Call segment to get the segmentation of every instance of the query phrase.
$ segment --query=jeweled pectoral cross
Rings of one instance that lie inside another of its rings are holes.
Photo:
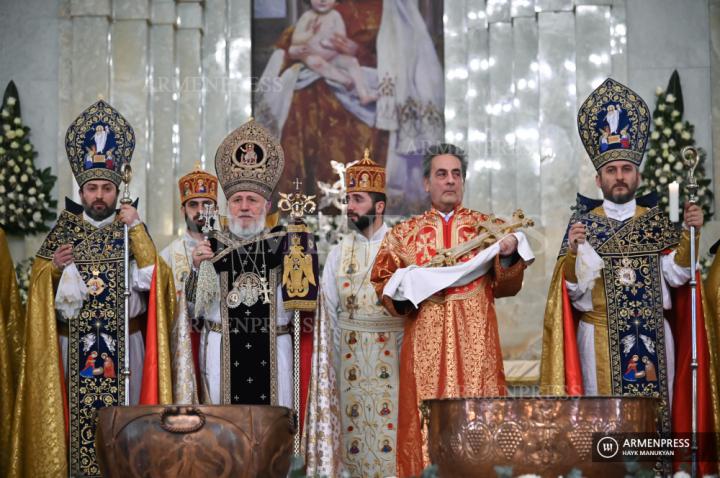
[[[260,292],[263,296],[263,303],[265,304],[269,304],[270,302],[270,288],[269,290],[267,279],[264,277],[260,277],[261,287]]]

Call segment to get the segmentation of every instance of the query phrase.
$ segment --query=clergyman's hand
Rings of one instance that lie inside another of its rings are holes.
[[[703,212],[701,208],[696,204],[691,203],[687,202],[684,206],[684,211],[683,216],[685,225],[688,227],[695,226],[693,227],[699,228],[703,226],[704,220]]]
[[[73,253],[73,248],[72,244],[66,244],[61,246],[54,252],[52,260],[53,265],[59,270],[62,271],[66,267],[71,264],[74,260]]]
[[[577,253],[578,245],[584,243],[586,240],[586,229],[584,224],[580,222],[575,222],[571,227],[568,233],[568,237],[569,247],[572,253],[575,254]]]
[[[119,216],[119,220],[130,227],[132,227],[136,222],[141,222],[136,208],[129,204],[124,204],[120,206]]]
[[[204,261],[213,258],[213,253],[209,241],[205,240],[197,245],[192,252],[192,260],[194,268],[198,268],[200,264]]]
[[[517,249],[518,242],[517,238],[513,235],[509,235],[502,240],[499,244],[500,246],[500,250],[499,254],[504,257],[513,254]]]

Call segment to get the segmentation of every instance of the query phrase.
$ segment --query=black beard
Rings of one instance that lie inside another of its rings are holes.
[[[94,210],[93,206],[89,206],[83,202],[83,208],[86,214],[91,218],[96,221],[101,221],[111,216],[114,212],[114,207],[109,207],[105,205],[104,209],[98,211]]]
[[[203,225],[204,224],[198,224],[199,216],[199,214],[195,219],[191,218],[186,215],[185,214],[185,219],[187,230],[193,233],[201,232]]]
[[[348,216],[348,224],[351,229],[355,229],[361,232],[369,228],[371,224],[374,220],[375,215],[370,213],[359,216],[355,222]]]

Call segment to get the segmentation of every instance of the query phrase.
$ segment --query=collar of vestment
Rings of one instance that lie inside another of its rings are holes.
[[[568,225],[568,229],[574,222],[581,222],[586,225],[588,243],[601,255],[607,254],[638,255],[656,253],[676,245],[680,239],[680,228],[671,222],[657,204],[656,195],[638,198],[631,211],[628,205],[615,205],[623,206],[629,210],[610,207],[610,215],[603,202],[578,195],[578,203]],[[564,255],[568,252],[567,230],[566,232],[559,255]]]
[[[99,221],[92,219],[87,213],[83,211],[83,220],[87,222],[96,228],[99,229],[106,226],[114,221],[117,215],[115,211],[109,216]]]
[[[461,204],[457,204],[450,212],[445,213],[439,210],[434,207],[428,212],[435,213],[442,218],[444,222],[449,222],[452,217],[461,210],[464,209]]]
[[[620,221],[624,221],[634,216],[636,211],[636,201],[633,197],[632,201],[622,204],[615,203],[607,199],[604,200],[602,207],[607,217]]]

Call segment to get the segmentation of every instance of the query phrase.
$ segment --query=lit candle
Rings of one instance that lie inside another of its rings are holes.
[[[677,181],[673,181],[673,182],[669,184],[669,210],[670,220],[673,222],[679,222],[679,185]]]

